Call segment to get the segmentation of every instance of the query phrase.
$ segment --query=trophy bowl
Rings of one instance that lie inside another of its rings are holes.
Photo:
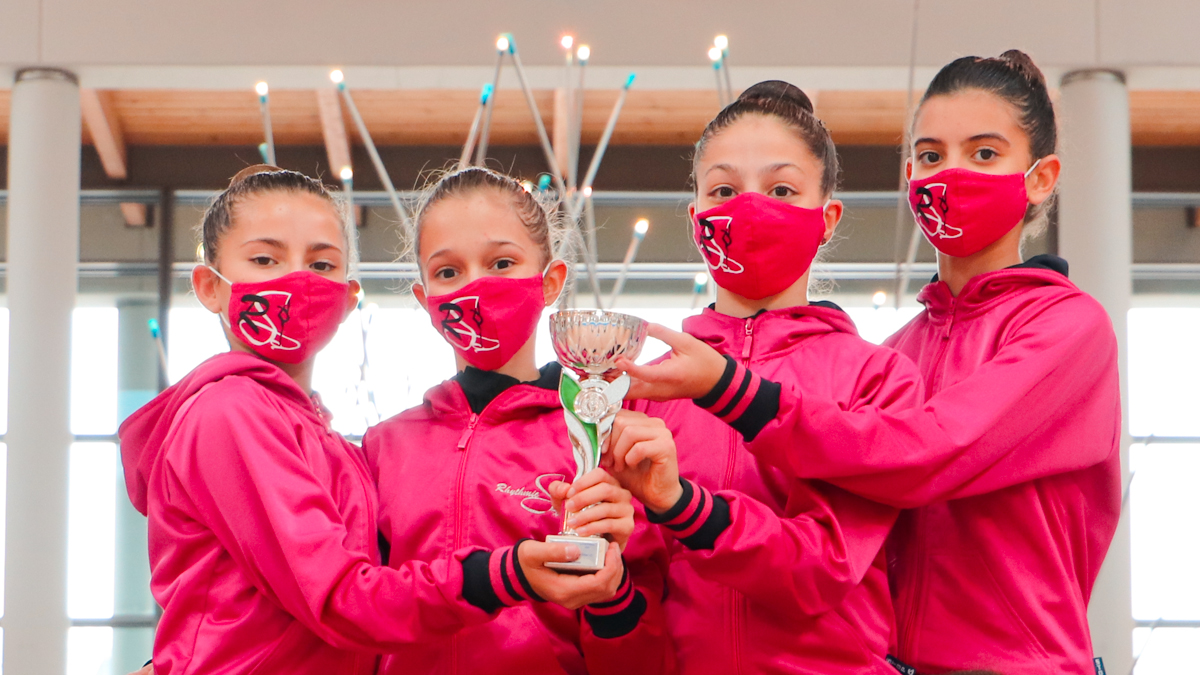
[[[596,309],[592,310],[562,310],[551,315],[549,323],[553,347],[560,362],[582,378],[600,379],[613,370],[617,357],[624,356],[634,361],[640,353],[647,334],[647,323],[640,318],[625,314]]]

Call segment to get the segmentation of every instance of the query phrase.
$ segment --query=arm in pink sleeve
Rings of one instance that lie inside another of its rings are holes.
[[[468,625],[485,622],[493,616],[463,600],[463,558],[472,551],[459,551],[451,559],[430,563],[406,563],[399,570],[373,566],[366,553],[344,548],[347,530],[329,491],[303,459],[294,430],[279,422],[278,411],[261,388],[248,384],[237,390],[223,389],[221,400],[212,393],[199,395],[168,459],[175,489],[181,490],[226,550],[262,591],[321,638],[338,647],[383,651],[434,636],[451,634]],[[237,405],[230,405],[228,395],[236,395]]]
[[[803,478],[826,480],[865,497],[903,508],[986,493],[1046,476],[1082,469],[1103,461],[1113,452],[1120,428],[1115,336],[1106,313],[1088,297],[1064,302],[1014,329],[994,357],[961,381],[943,389],[925,403],[913,406],[844,406],[793,387],[781,387],[776,414],[747,442],[747,448],[765,461],[786,468]],[[879,365],[882,370],[914,369],[902,356],[896,355]]]

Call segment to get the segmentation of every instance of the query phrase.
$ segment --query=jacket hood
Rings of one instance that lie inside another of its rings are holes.
[[[805,338],[830,333],[846,333],[857,336],[857,331],[852,320],[841,308],[829,301],[800,306],[773,310],[764,310],[751,317],[739,318],[718,313],[711,306],[704,309],[702,313],[685,319],[683,323],[683,331],[704,341],[723,354],[736,354],[740,352],[748,334],[753,333],[757,353],[769,354],[788,350]]]
[[[1072,291],[1079,290],[1068,278],[1068,265],[1066,260],[1052,255],[1038,255],[1021,264],[976,276],[967,283],[957,297],[952,294],[948,285],[936,277],[922,289],[917,298],[933,316],[942,315],[954,310],[964,314],[987,308],[992,303],[1015,291],[1040,287],[1058,287]]]
[[[164,442],[179,410],[205,386],[231,376],[248,377],[277,394],[318,416],[309,396],[287,375],[278,367],[253,355],[240,352],[227,352],[212,357],[199,365],[180,381],[165,390],[152,400],[129,416],[119,427],[120,448],[126,484],[131,501],[139,512],[147,514],[147,491],[151,472],[163,450]]]

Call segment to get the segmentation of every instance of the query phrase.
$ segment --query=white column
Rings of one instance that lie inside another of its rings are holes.
[[[1060,109],[1063,132],[1063,168],[1059,215],[1059,253],[1070,262],[1070,277],[1079,287],[1099,300],[1110,314],[1118,340],[1124,425],[1121,458],[1126,486],[1128,482],[1127,317],[1132,295],[1131,265],[1132,261],[1131,144],[1128,94],[1122,73],[1106,70],[1083,70],[1067,73],[1062,79]],[[1108,674],[1126,674],[1132,667],[1131,547],[1127,502],[1113,541],[1092,593],[1088,613],[1096,657],[1102,657]]]
[[[8,261],[7,290],[10,319],[8,453],[3,671],[6,675],[61,674],[66,671],[66,585],[68,505],[68,453],[72,438],[69,426],[69,386],[71,317],[76,295],[79,230],[80,149],[81,122],[78,84],[73,73],[52,69],[19,70],[12,90],[9,142]]]

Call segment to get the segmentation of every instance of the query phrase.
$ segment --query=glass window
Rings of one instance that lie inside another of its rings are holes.
[[[1135,628],[1134,633],[1134,654],[1138,659],[1133,675],[1176,675],[1195,672],[1197,653],[1200,653],[1200,629],[1190,628],[1160,628],[1152,629],[1148,628]]]
[[[113,616],[115,567],[115,524],[117,492],[117,449],[115,443],[73,443],[70,450],[69,465],[68,578],[68,615],[73,618],[108,618]]]
[[[115,307],[80,307],[73,310],[71,345],[71,392],[70,423],[72,434],[99,435],[115,434],[117,430],[117,332],[118,311]]]
[[[1200,437],[1200,308],[1172,307],[1168,308],[1134,308],[1128,314],[1129,394],[1130,433],[1134,436],[1187,436]]]
[[[1135,445],[1131,448],[1130,467],[1134,474],[1130,489],[1131,511],[1133,610],[1135,619],[1200,620],[1200,575],[1196,574],[1196,562],[1200,557],[1200,494],[1195,491],[1196,476],[1200,475],[1200,445],[1159,443],[1150,445]]]

